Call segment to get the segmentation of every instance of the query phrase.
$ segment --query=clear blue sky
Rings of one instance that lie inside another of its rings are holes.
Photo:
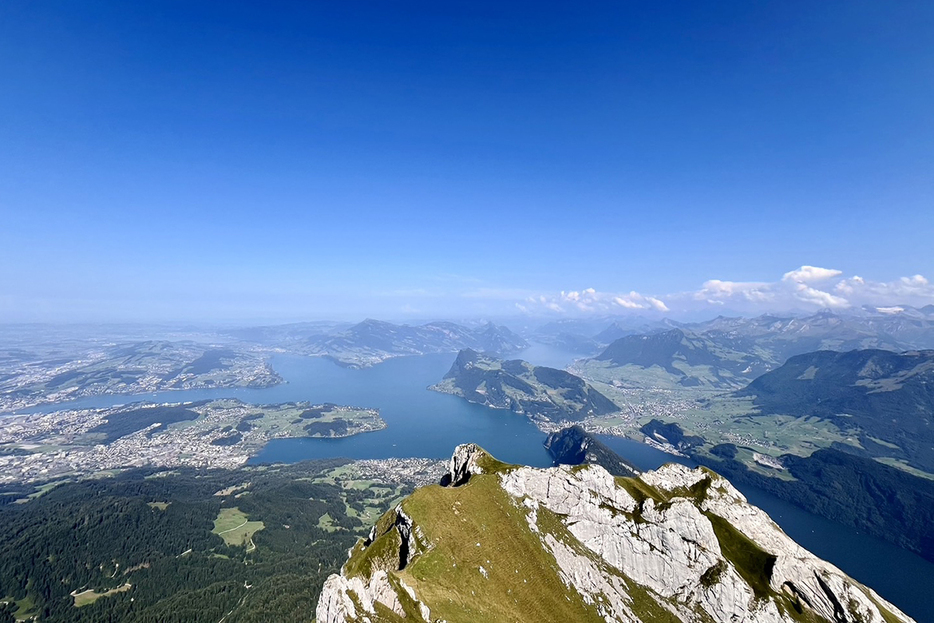
[[[511,313],[518,302],[591,287],[600,292],[661,296],[696,291],[709,279],[773,283],[803,264],[836,269],[886,287],[917,273],[934,279],[934,2],[453,2],[73,2],[4,0],[0,16],[0,320],[274,319],[430,316]]]

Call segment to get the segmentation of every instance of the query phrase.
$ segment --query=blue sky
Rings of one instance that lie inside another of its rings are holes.
[[[610,3],[396,2],[35,2],[8,0],[0,10],[0,320],[296,320],[304,318],[415,317],[623,311],[757,310],[933,302],[934,222],[934,2],[618,2]]]

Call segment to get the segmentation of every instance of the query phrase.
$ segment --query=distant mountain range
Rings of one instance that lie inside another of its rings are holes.
[[[589,360],[579,361],[574,369],[584,376],[628,386],[694,387],[714,389],[738,389],[762,374],[783,364],[789,357],[819,350],[845,351],[870,348],[897,352],[934,347],[934,315],[929,308],[917,309],[900,307],[883,312],[862,309],[859,313],[839,314],[827,311],[804,317],[782,317],[767,315],[751,318],[718,317],[707,322],[687,324],[663,321],[647,332],[622,335],[629,329],[615,322],[588,340],[594,345],[611,338],[616,338]],[[560,338],[570,340],[569,334]]]
[[[906,310],[900,313],[880,313],[844,314],[826,311],[804,317],[782,317],[767,315],[751,318],[731,318],[719,317],[704,323],[684,326],[689,330],[741,351],[748,351],[757,347],[762,349],[767,359],[780,364],[792,356],[819,350],[844,351],[858,349],[876,348],[897,351],[928,348],[934,348],[934,316],[915,309],[912,314]]]
[[[368,319],[353,325],[334,323],[303,323],[288,325],[239,329],[227,333],[233,337],[302,354],[324,356],[343,366],[358,368],[374,365],[393,357],[439,353],[453,353],[468,348],[501,356],[511,354],[527,348],[529,344],[523,338],[506,327],[489,322],[478,326],[466,326],[450,322],[434,322],[415,326]]]
[[[285,347],[302,343],[310,339],[336,333],[351,327],[354,323],[346,322],[316,321],[264,326],[233,328],[220,332],[224,335],[240,340],[265,345],[273,345]]]
[[[489,323],[473,328],[449,322],[435,322],[417,326],[401,325],[369,319],[335,334],[309,338],[307,345],[309,354],[324,355],[340,364],[355,367],[362,367],[375,364],[395,356],[416,355],[435,353],[455,352],[467,348],[499,355],[507,355],[528,347],[528,343],[521,337],[505,327]]]
[[[615,404],[580,378],[565,371],[541,366],[535,366],[520,360],[503,361],[468,349],[460,352],[452,367],[441,382],[431,387],[433,390],[460,396],[471,402],[527,415],[533,419],[554,422],[583,419],[588,416],[609,414],[620,410]]]
[[[720,388],[728,388],[741,386],[759,374],[769,369],[769,363],[757,355],[735,350],[703,335],[691,334],[679,329],[672,329],[664,332],[626,336],[611,343],[601,354],[593,359],[598,362],[606,362],[613,367],[622,368],[629,366],[647,369],[655,366],[665,371],[683,387],[705,386]]]
[[[588,356],[597,354],[610,343],[624,336],[651,332],[664,328],[669,328],[674,325],[668,321],[653,321],[641,317],[627,318],[617,318],[606,316],[578,319],[571,318],[552,321],[540,326],[528,335],[531,340],[561,348],[570,352]]]
[[[523,328],[522,335],[495,323],[473,326],[448,322],[433,322],[417,325],[399,324],[369,319],[357,324],[334,322],[311,322],[225,330],[222,334],[239,340],[299,353],[327,356],[343,366],[364,367],[397,356],[459,351],[465,348],[507,356],[528,347],[528,340],[556,347],[582,356],[614,361],[614,365],[644,366],[604,352],[617,341],[633,336],[650,335],[678,330],[696,347],[711,352],[713,358],[699,357],[712,370],[702,375],[670,371],[675,362],[699,359],[672,351],[672,357],[642,357],[642,361],[672,372],[667,382],[676,386],[707,386],[715,388],[736,388],[763,372],[782,364],[788,357],[818,350],[845,350],[875,348],[897,351],[934,348],[934,305],[921,308],[898,306],[885,308],[862,308],[837,312],[826,310],[810,315],[762,315],[754,318],[720,316],[707,321],[690,323],[643,317],[603,316],[554,320],[534,328]]]

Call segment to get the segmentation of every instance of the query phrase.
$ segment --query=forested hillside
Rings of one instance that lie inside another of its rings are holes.
[[[42,621],[235,622],[305,619],[313,611],[323,580],[339,568],[356,537],[368,528],[369,517],[384,511],[393,500],[411,490],[408,486],[341,479],[342,461],[328,460],[273,467],[207,471],[181,470],[168,473],[132,472],[110,478],[61,484],[34,498],[0,505],[0,600],[10,602],[0,619],[38,614]]]

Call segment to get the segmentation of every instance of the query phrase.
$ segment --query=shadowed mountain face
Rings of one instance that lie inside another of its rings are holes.
[[[656,366],[669,374],[682,386],[706,385],[725,388],[740,386],[756,375],[768,369],[768,363],[757,356],[725,347],[706,337],[690,334],[680,329],[672,329],[664,332],[622,337],[608,346],[595,360],[604,361],[615,367],[631,366],[646,369]]]
[[[460,396],[469,401],[496,408],[506,409],[538,419],[553,421],[578,420],[590,415],[602,415],[619,411],[615,404],[580,378],[562,370],[533,365],[520,360],[501,361],[472,350],[467,349],[460,352],[451,369],[440,383],[431,388],[435,390]]]
[[[579,426],[575,425],[549,434],[544,445],[553,458],[556,465],[570,465],[593,464],[599,465],[613,475],[630,477],[639,474],[638,469],[592,435]]]
[[[930,472],[934,471],[934,351],[915,351],[900,354],[882,350],[859,350],[847,352],[820,351],[793,357],[781,367],[758,378],[736,394],[752,397],[763,415],[774,414],[815,417],[831,420],[836,426],[858,439],[860,447],[847,447],[848,451],[875,456],[889,456],[893,454],[920,469]]]
[[[719,317],[707,322],[687,326],[691,331],[701,334],[723,346],[746,352],[758,348],[768,360],[778,365],[795,355],[821,350],[843,351],[872,348],[900,351],[931,346],[934,339],[934,322],[923,317],[892,316],[888,315],[845,315],[824,311],[804,318],[767,315],[751,318],[733,318]]]
[[[676,359],[681,360],[690,365],[716,365],[720,360],[708,350],[706,341],[695,337],[688,337],[680,328],[664,332],[647,335],[629,336],[621,338],[612,343],[604,352],[597,356],[596,360],[607,361],[617,365],[633,364],[642,367],[659,366],[674,374],[680,373],[672,364]]]

